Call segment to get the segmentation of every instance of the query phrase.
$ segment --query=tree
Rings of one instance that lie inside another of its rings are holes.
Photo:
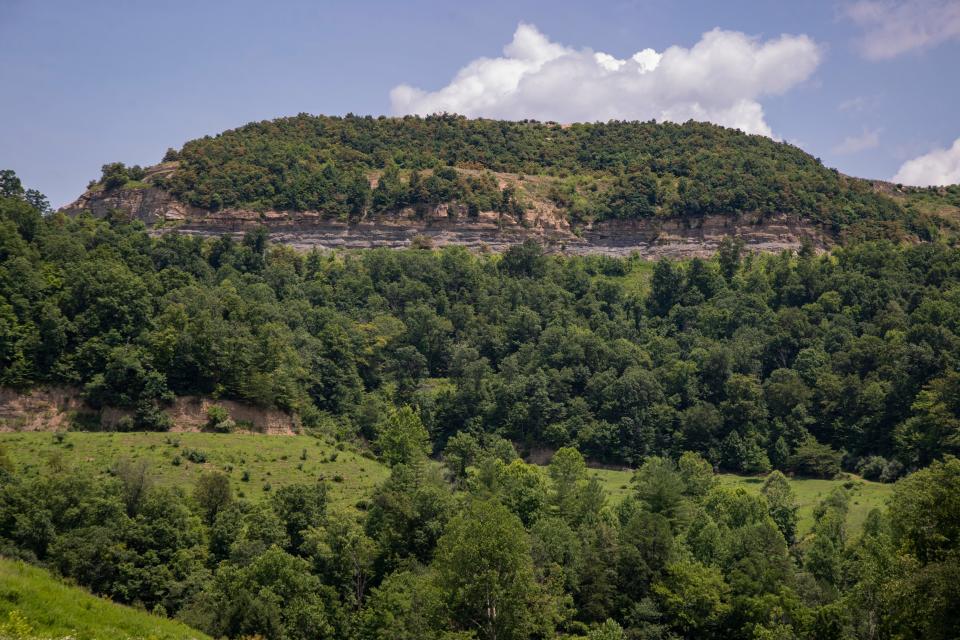
[[[22,183],[13,170],[8,169],[4,169],[0,171],[0,197],[9,198],[18,198],[24,196],[24,189]]]
[[[391,574],[377,587],[373,589],[361,615],[360,628],[360,637],[366,640],[456,640],[458,635],[447,630],[445,594],[434,582],[430,574],[407,571],[398,571]],[[466,640],[474,634],[466,632],[461,635]]]
[[[809,438],[797,448],[788,460],[788,466],[800,475],[822,478],[833,478],[839,473],[842,454],[834,450],[829,445],[818,443],[815,439]]]
[[[443,452],[444,461],[454,478],[460,480],[467,476],[467,468],[475,464],[481,454],[481,448],[477,438],[465,431],[460,431],[452,436],[447,442]]]
[[[398,409],[393,409],[386,418],[378,426],[378,435],[376,445],[385,463],[390,466],[416,464],[423,461],[430,452],[430,444],[429,435],[418,414],[410,406],[405,406]]]
[[[889,509],[893,527],[894,539],[902,551],[915,557],[922,563],[942,561],[950,554],[960,550],[960,459],[949,457],[943,461],[935,461],[927,468],[916,472],[903,479],[895,486]]]
[[[197,480],[193,494],[194,498],[198,504],[208,525],[212,525],[215,521],[218,513],[229,505],[233,500],[229,477],[225,474],[220,472],[203,473]]]
[[[788,544],[794,544],[796,537],[799,504],[787,478],[779,471],[773,471],[766,477],[761,491],[767,500],[769,514],[783,534]]]
[[[580,513],[580,505],[579,501],[581,488],[586,479],[586,465],[583,457],[577,449],[569,447],[565,447],[558,450],[551,459],[547,470],[553,483],[553,492],[552,501],[561,516],[569,522],[575,522]]]
[[[671,522],[675,522],[684,515],[686,504],[684,497],[685,486],[681,475],[678,471],[676,465],[671,460],[654,456],[647,459],[634,475],[632,481],[635,486],[635,494],[645,508],[651,512],[662,516]]]
[[[654,585],[653,589],[656,599],[670,626],[684,637],[701,638],[715,637],[730,609],[730,605],[725,602],[729,595],[729,589],[720,570],[714,567],[708,567],[696,562],[682,561],[668,566],[662,581]]]
[[[145,460],[134,461],[123,457],[114,466],[113,473],[121,482],[123,489],[123,498],[128,516],[132,517],[136,515],[144,499],[154,484],[154,480],[149,471],[149,463]]]
[[[121,161],[102,165],[102,174],[100,182],[106,190],[112,190],[123,186],[128,182],[129,178],[127,167]]]
[[[411,559],[426,565],[433,557],[435,546],[454,510],[454,499],[449,485],[426,465],[397,465],[392,467],[388,479],[374,491],[365,524],[366,533],[377,542],[379,553],[377,564],[377,575],[384,575],[407,563]]]
[[[338,513],[330,516],[322,527],[310,530],[306,535],[304,549],[313,559],[325,583],[338,587],[355,609],[359,610],[363,605],[368,585],[373,576],[374,562],[376,554],[376,545],[348,513]]]
[[[276,547],[272,547],[245,567],[224,563],[218,569],[212,580],[181,617],[185,622],[197,624],[212,635],[235,637],[256,635],[281,640],[302,640],[338,637],[339,613],[331,588],[323,585],[317,577],[311,574],[309,564],[304,560],[290,555]]]
[[[501,472],[499,493],[504,504],[521,519],[525,526],[529,526],[545,513],[548,501],[548,484],[544,473],[539,467],[527,464],[518,459],[505,466]]]
[[[695,499],[701,498],[707,494],[717,481],[713,473],[713,469],[709,462],[698,453],[687,451],[680,456],[677,465],[678,471],[682,480],[684,494]]]
[[[486,640],[526,639],[533,634],[551,635],[559,616],[558,604],[553,596],[536,582],[530,552],[530,544],[521,521],[496,500],[473,500],[450,524],[438,543],[435,560],[431,566],[437,585],[444,595],[454,628],[475,632],[479,638]]]
[[[272,510],[280,520],[289,540],[289,550],[296,553],[304,542],[306,532],[309,528],[321,525],[326,512],[327,502],[327,485],[321,481],[311,484],[293,484],[284,486],[274,493],[271,499]]]
[[[651,288],[647,303],[651,312],[657,315],[666,315],[673,306],[683,290],[683,272],[669,260],[661,259],[655,265],[651,282]]]
[[[849,496],[843,488],[837,488],[816,507],[814,514],[814,523],[811,542],[805,552],[804,565],[817,579],[833,587],[838,585],[842,577],[842,566],[846,544],[846,522],[849,506]]]
[[[730,236],[725,236],[721,242],[718,249],[717,258],[720,265],[721,272],[727,282],[731,282],[739,269],[744,243],[741,238],[734,238]]]

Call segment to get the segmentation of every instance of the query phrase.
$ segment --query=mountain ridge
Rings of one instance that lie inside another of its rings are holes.
[[[255,123],[188,142],[179,151],[170,149],[161,163],[145,169],[116,163],[104,165],[102,177],[64,211],[73,216],[86,210],[101,218],[114,211],[143,221],[160,234],[174,229],[198,235],[236,233],[264,223],[276,241],[306,248],[409,246],[415,241],[501,250],[530,237],[559,252],[685,256],[710,254],[725,235],[736,235],[757,251],[778,251],[808,242],[823,250],[850,236],[928,239],[946,223],[935,211],[919,211],[904,204],[905,191],[896,185],[844,176],[795,146],[705,123],[664,124],[631,122],[561,125],[528,121],[471,120],[457,116],[387,118],[300,116]]]

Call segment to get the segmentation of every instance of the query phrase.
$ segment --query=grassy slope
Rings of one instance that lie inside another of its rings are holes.
[[[114,461],[122,458],[147,460],[157,481],[166,485],[191,486],[203,471],[221,470],[228,474],[235,493],[257,501],[268,495],[264,488],[268,482],[272,490],[294,482],[310,482],[322,476],[331,481],[331,498],[336,505],[349,506],[370,495],[373,488],[388,476],[386,466],[348,450],[340,451],[327,442],[308,436],[275,436],[251,434],[164,433],[98,433],[70,432],[60,444],[51,432],[0,433],[0,444],[7,450],[17,466],[29,471],[40,469],[51,455],[61,455],[66,463],[104,476]],[[870,510],[884,505],[894,486],[854,479],[854,490],[849,518],[850,531],[856,535]],[[813,508],[835,487],[844,484],[845,480],[792,479],[791,482],[800,504],[800,535],[811,529]],[[599,478],[613,501],[621,500],[630,490],[631,470],[592,469],[591,473]],[[741,486],[758,493],[763,483],[761,478],[721,474],[720,481],[725,484]],[[191,463],[185,457],[185,449],[202,450],[208,458],[205,464]],[[244,469],[250,473],[249,481],[241,480]],[[178,455],[182,462],[177,466],[171,462]],[[336,461],[328,461],[335,452]],[[307,457],[301,460],[304,449]]]
[[[0,444],[6,449],[16,465],[27,471],[40,469],[52,455],[62,455],[65,464],[89,470],[95,474],[105,475],[117,459],[147,460],[154,476],[160,484],[191,486],[202,472],[221,470],[229,475],[235,493],[257,501],[270,493],[264,487],[269,483],[271,490],[296,482],[311,482],[320,477],[330,480],[332,502],[345,506],[355,504],[358,499],[365,496],[387,476],[387,469],[379,463],[347,450],[341,452],[327,442],[310,436],[280,436],[249,434],[177,433],[103,433],[69,432],[59,444],[54,434],[47,432],[23,432],[19,433],[0,433]],[[202,464],[190,463],[185,456],[185,449],[200,450],[206,454],[206,462]],[[243,471],[249,471],[249,481],[242,481]],[[172,464],[177,455],[181,461],[179,465]],[[300,459],[305,450],[306,460]],[[335,453],[336,461],[329,460]]]
[[[854,536],[860,533],[865,519],[870,510],[884,506],[887,499],[892,493],[894,485],[865,481],[855,477],[850,477],[854,484],[848,519],[849,532]],[[847,480],[791,479],[791,484],[796,494],[800,506],[799,513],[799,533],[801,537],[809,531],[813,523],[813,509],[833,488],[844,485]],[[600,479],[604,487],[613,500],[619,500],[628,494],[631,489],[630,481],[633,471],[627,470],[590,469],[590,473]],[[719,479],[722,484],[733,486],[741,486],[752,492],[759,492],[763,482],[762,478],[738,476],[731,474],[720,474]]]
[[[205,635],[182,624],[94,596],[78,588],[65,585],[43,570],[15,561],[0,558],[0,626],[9,621],[11,613],[15,611],[24,618],[32,630],[29,637],[56,638],[70,637],[79,640],[127,640],[133,638],[169,640],[206,639]]]

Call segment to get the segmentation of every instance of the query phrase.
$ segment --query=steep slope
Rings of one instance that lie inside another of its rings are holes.
[[[135,638],[149,638],[157,640],[203,640],[207,636],[180,623],[132,608],[116,604],[60,582],[47,572],[21,562],[0,558],[0,637],[27,640],[34,638],[74,638],[78,640],[129,640]]]
[[[186,143],[180,151],[170,150],[161,164],[145,169],[105,164],[102,178],[66,210],[104,216],[115,210],[161,229],[175,228],[198,234],[238,232],[259,224],[268,225],[276,240],[301,247],[407,246],[419,235],[438,245],[453,244],[500,249],[532,237],[567,252],[706,254],[726,235],[738,235],[757,249],[774,250],[797,246],[804,237],[823,247],[846,234],[907,236],[925,233],[924,213],[905,210],[901,203],[866,182],[841,175],[794,146],[705,123],[670,124],[618,122],[562,126],[554,123],[472,120],[455,116],[389,118],[301,116],[257,123]]]

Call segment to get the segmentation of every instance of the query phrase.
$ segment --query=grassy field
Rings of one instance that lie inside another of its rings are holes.
[[[893,490],[893,485],[866,481],[851,475],[849,481],[852,481],[852,495],[848,520],[848,527],[851,534],[856,535],[860,532],[867,514],[874,508],[883,507]],[[844,485],[848,480],[795,479],[789,480],[800,504],[799,515],[798,533],[802,536],[809,531],[813,523],[813,509],[835,487]],[[630,478],[634,472],[626,470],[590,469],[590,473],[601,481],[604,487],[613,500],[620,500],[631,491]],[[763,478],[741,476],[730,474],[719,474],[719,479],[722,484],[733,486],[741,486],[752,492],[759,493],[763,483]]]
[[[71,432],[63,434],[44,432],[22,432],[18,433],[0,433],[0,441],[17,467],[29,472],[50,464],[51,458],[58,459],[65,465],[87,470],[98,475],[106,475],[115,462],[124,458],[135,461],[146,460],[158,484],[192,486],[201,473],[216,470],[222,471],[229,476],[235,494],[253,500],[261,499],[283,485],[299,482],[312,482],[320,478],[329,479],[332,503],[344,506],[354,504],[388,476],[386,466],[348,450],[340,450],[329,442],[309,436],[283,436],[252,434],[176,433],[103,433]],[[206,459],[199,463],[198,452]]]
[[[0,558],[0,637],[21,640],[32,638],[71,638],[75,640],[121,640],[140,639],[167,640],[208,639],[205,635],[182,624],[94,596],[81,589],[65,585],[45,571],[20,562]]]
[[[106,475],[113,464],[120,459],[146,460],[157,482],[164,485],[192,486],[201,473],[216,470],[226,472],[236,495],[254,500],[261,499],[280,487],[295,482],[311,482],[321,477],[329,480],[331,501],[338,506],[349,506],[370,495],[373,488],[388,476],[386,466],[347,449],[341,450],[329,442],[309,436],[284,436],[249,434],[177,433],[103,433],[71,432],[63,434],[44,432],[0,433],[0,442],[18,467],[28,472],[50,464],[51,458],[59,458],[63,464],[88,470],[94,474]],[[894,485],[869,482],[851,475],[853,493],[848,523],[852,534],[858,533],[870,509],[884,506]],[[813,508],[834,488],[849,480],[791,479],[800,507],[799,531],[802,535],[811,529]],[[599,478],[613,501],[618,501],[630,492],[631,470],[590,469],[590,473]],[[751,492],[760,492],[762,478],[719,474],[720,483],[744,487]],[[206,459],[196,463],[196,455],[190,452],[201,452]]]

